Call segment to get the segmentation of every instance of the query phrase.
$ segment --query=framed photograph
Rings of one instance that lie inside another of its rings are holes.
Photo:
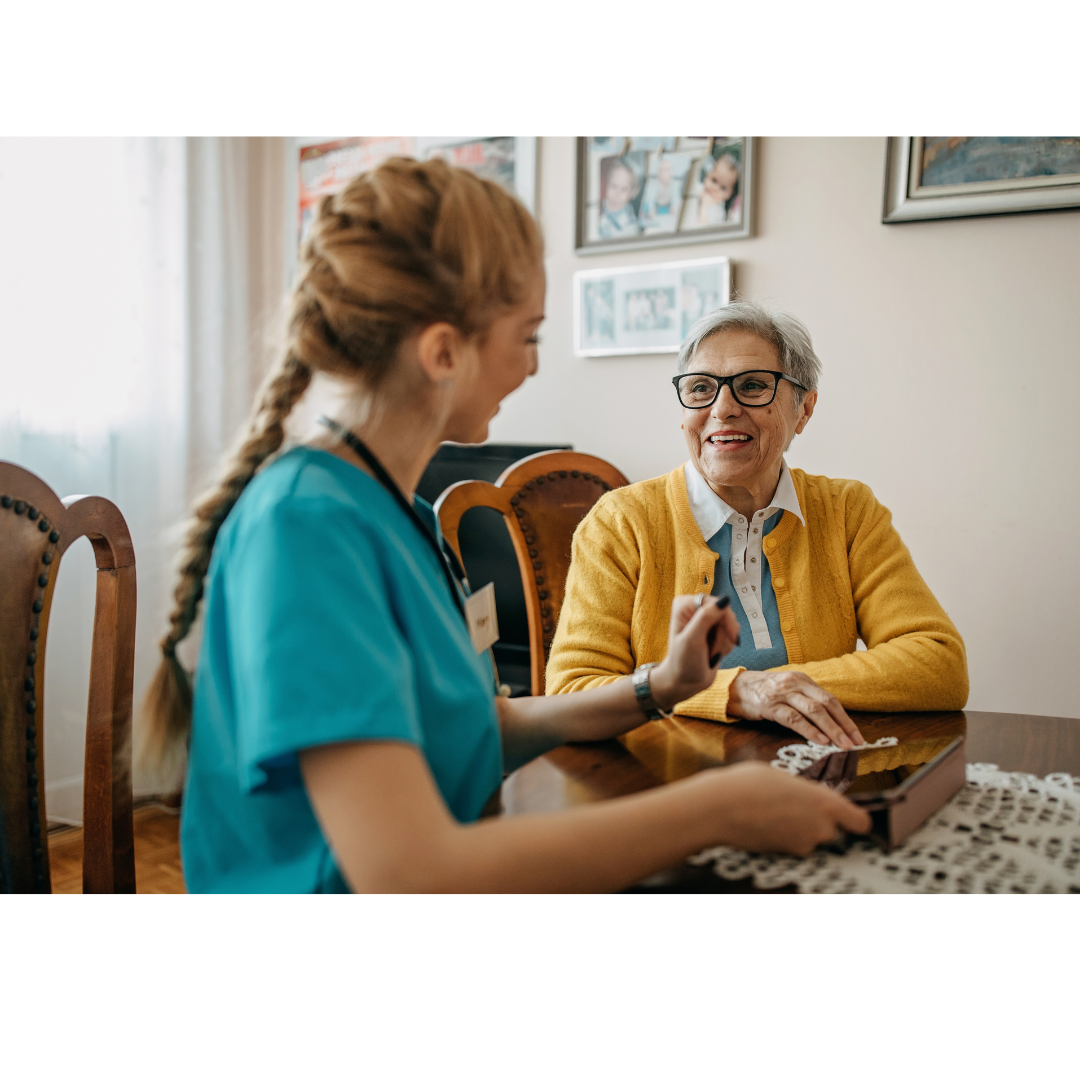
[[[1080,207],[1080,137],[889,137],[887,147],[883,222],[891,223]]]
[[[582,253],[749,237],[753,164],[753,140],[749,137],[663,137],[608,136],[579,138],[576,231],[576,250]]]
[[[692,324],[703,314],[730,302],[731,291],[731,263],[725,256],[711,258],[577,272],[574,276],[574,352],[579,357],[676,353]]]
[[[407,156],[425,160],[437,156],[498,183],[516,195],[530,211],[534,211],[536,180],[536,137],[441,137],[401,136],[397,137],[352,137],[328,141],[300,140],[298,144],[299,172],[298,188],[299,238],[303,239],[319,201],[325,195],[341,189],[353,177],[376,166],[390,156]]]

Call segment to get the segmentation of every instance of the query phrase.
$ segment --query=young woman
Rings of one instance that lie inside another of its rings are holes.
[[[412,493],[441,441],[481,442],[501,400],[534,372],[545,290],[540,233],[525,209],[497,186],[439,161],[394,159],[324,201],[304,251],[284,358],[261,391],[248,432],[214,491],[195,508],[164,657],[147,702],[153,753],[161,758],[189,746],[181,839],[185,873],[191,891],[615,890],[711,844],[807,852],[842,828],[863,832],[870,824],[862,810],[821,786],[752,763],[711,771],[653,791],[559,814],[478,820],[505,772],[566,741],[611,738],[644,722],[630,677],[582,694],[513,701],[495,697],[490,667],[472,648],[458,590],[438,545],[434,515]],[[664,710],[709,685],[737,632],[732,614],[710,598],[682,596],[673,603],[667,657],[641,680]],[[317,370],[340,381],[344,403],[316,437],[283,453],[283,423]],[[205,591],[208,602],[194,693],[176,654]]]

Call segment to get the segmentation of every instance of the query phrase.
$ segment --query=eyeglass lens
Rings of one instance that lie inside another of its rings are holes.
[[[752,371],[743,373],[733,379],[730,385],[737,402],[750,406],[770,403],[775,393],[778,380],[774,374],[766,371]],[[717,398],[720,384],[718,380],[708,375],[693,375],[682,378],[678,386],[680,400],[685,407],[691,408],[709,406]]]

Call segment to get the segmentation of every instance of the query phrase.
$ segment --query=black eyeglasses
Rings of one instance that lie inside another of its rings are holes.
[[[752,370],[725,377],[693,372],[677,376],[672,379],[681,404],[686,408],[699,409],[710,407],[716,400],[723,386],[728,384],[736,401],[745,407],[760,407],[769,405],[774,399],[781,380],[785,380],[806,391],[805,386],[781,372],[766,370]]]

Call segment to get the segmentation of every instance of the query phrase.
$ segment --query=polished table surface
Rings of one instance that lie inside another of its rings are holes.
[[[554,750],[512,773],[502,784],[501,807],[503,814],[547,812],[646,790],[696,773],[703,769],[750,759],[771,760],[782,746],[806,741],[789,730],[769,722],[720,723],[679,717],[647,723],[616,740],[568,745]],[[1031,773],[1041,777],[1053,771],[1080,775],[1080,719],[969,711],[933,713],[851,713],[867,742],[887,736],[896,736],[902,744],[940,744],[933,753],[963,734],[967,761],[993,763],[1003,770]],[[729,891],[712,874],[708,891]],[[916,760],[928,759],[916,753]]]

